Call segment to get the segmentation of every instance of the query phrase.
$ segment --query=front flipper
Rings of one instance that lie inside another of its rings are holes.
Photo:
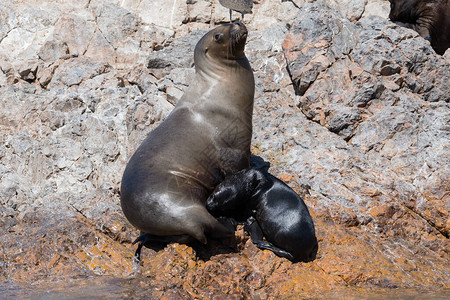
[[[184,243],[191,241],[192,239],[193,238],[188,235],[170,236],[165,236],[167,237],[152,235],[147,233],[143,233],[131,244],[134,245],[139,242],[140,242],[137,249],[136,248],[135,255],[136,260],[139,264],[141,257],[141,251],[143,246],[148,242],[160,244],[166,244],[171,242],[175,242]]]
[[[144,244],[149,240],[148,237],[149,236],[147,233],[143,233],[134,241],[133,241],[132,245],[134,245],[139,242],[140,242],[135,252],[135,258],[138,263],[140,262],[141,254],[141,250]]]
[[[255,217],[249,217],[244,226],[244,230],[248,232],[251,238],[253,243],[256,244],[263,241],[263,233],[259,225],[255,219],[253,218]]]
[[[248,223],[244,226],[244,230],[248,232],[249,233],[253,243],[260,249],[264,250],[265,249],[269,250],[273,252],[277,255],[288,259],[292,261],[294,261],[294,256],[288,252],[276,246],[269,242],[265,241],[263,241],[263,233],[259,225],[255,219],[251,218],[250,217]]]

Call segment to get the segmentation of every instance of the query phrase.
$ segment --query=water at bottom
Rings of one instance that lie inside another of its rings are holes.
[[[142,285],[142,280],[134,278],[130,279],[116,278],[105,276],[77,278],[68,280],[51,282],[40,282],[37,284],[31,284],[12,282],[8,282],[0,283],[0,299],[34,299],[38,300],[57,299],[65,300],[72,299],[156,299],[151,295],[157,291],[155,287],[152,292],[152,286],[148,284]]]
[[[104,276],[69,279],[62,281],[47,281],[34,284],[30,283],[6,282],[0,283],[0,299],[51,299],[59,299],[63,300],[70,299],[159,299],[163,293],[166,299],[189,299],[189,294],[176,286],[160,287],[152,286],[150,278],[131,278],[127,279]],[[312,294],[299,294],[297,299],[401,299],[450,299],[450,289],[439,289],[403,288],[347,287],[337,290],[316,293],[316,295]],[[243,298],[253,299],[252,294],[247,295],[243,295]],[[271,295],[266,295],[270,298]]]

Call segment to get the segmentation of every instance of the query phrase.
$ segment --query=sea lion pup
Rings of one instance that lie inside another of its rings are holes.
[[[207,243],[207,237],[220,238],[234,237],[234,231],[218,222],[205,208],[205,202],[208,196],[225,177],[249,166],[250,147],[252,132],[252,115],[255,83],[252,70],[244,53],[247,31],[243,24],[236,22],[217,27],[202,37],[195,47],[194,58],[196,73],[195,78],[172,112],[156,129],[151,132],[138,148],[129,161],[123,175],[121,187],[121,205],[126,218],[143,233],[135,242],[141,242],[135,255],[139,258],[142,245],[149,241],[178,242],[186,243],[194,238],[203,243]]]
[[[267,172],[253,168],[249,168],[240,171],[226,178],[214,191],[207,200],[207,208],[214,216],[222,216],[234,219],[238,223],[243,221],[247,224],[243,227],[251,236],[252,242],[256,244],[258,248],[271,250],[279,256],[287,258],[293,262],[302,261],[310,261],[314,259],[318,248],[313,221],[303,200],[287,185],[279,179]]]
[[[450,0],[389,0],[391,5],[389,17],[392,21],[402,26],[413,29],[419,33],[424,38],[430,41],[432,47],[438,54],[443,55],[450,46]]]

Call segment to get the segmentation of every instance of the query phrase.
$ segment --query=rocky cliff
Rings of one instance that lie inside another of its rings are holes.
[[[389,2],[378,0],[307,1],[254,0],[253,15],[246,15],[245,22],[249,30],[246,53],[255,73],[256,87],[252,151],[271,163],[271,172],[285,181],[304,198],[315,221],[319,247],[317,259],[309,263],[293,263],[255,247],[241,228],[237,231],[238,249],[230,249],[215,240],[205,246],[171,244],[161,249],[143,249],[143,266],[137,268],[132,260],[135,247],[130,244],[139,233],[124,219],[119,202],[119,185],[127,160],[147,134],[166,117],[189,84],[193,74],[193,47],[206,30],[229,20],[228,11],[215,0],[45,1],[6,0],[0,4],[0,164],[0,279],[6,283],[0,289],[8,296],[29,293],[37,286],[47,290],[70,286],[69,279],[100,275],[92,284],[121,286],[120,297],[189,298],[268,298],[280,296],[310,297],[351,293],[361,295],[413,288],[418,290],[445,291],[450,288],[449,244],[450,114],[450,50],[443,56],[436,55],[430,45],[415,32],[388,22]]]

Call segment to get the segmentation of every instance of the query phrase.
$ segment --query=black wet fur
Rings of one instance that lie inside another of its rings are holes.
[[[240,171],[228,177],[220,184],[216,188],[207,201],[207,208],[214,216],[222,216],[246,223],[244,228],[250,235],[253,241],[259,248],[270,250],[281,257],[285,257],[294,262],[299,261],[310,261],[315,259],[318,247],[313,221],[303,200],[287,185],[279,179],[264,170],[253,168],[249,168]]]

